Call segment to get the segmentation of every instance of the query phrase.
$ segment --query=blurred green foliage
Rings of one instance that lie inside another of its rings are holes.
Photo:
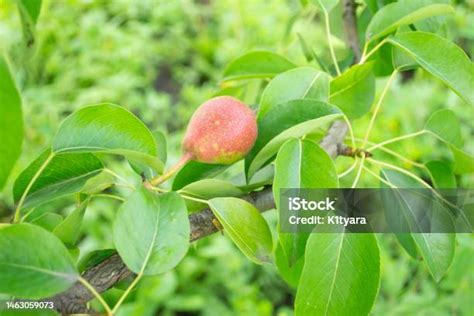
[[[131,110],[151,128],[165,131],[169,136],[170,164],[176,160],[184,127],[194,109],[205,100],[225,88],[220,82],[223,70],[228,62],[247,51],[262,48],[280,52],[301,65],[305,60],[297,35],[301,35],[325,61],[330,59],[320,18],[313,9],[304,8],[295,0],[145,1],[104,1],[54,0],[45,1],[37,25],[37,41],[33,48],[24,48],[21,26],[14,0],[2,0],[0,4],[0,51],[9,57],[22,93],[26,132],[24,152],[11,180],[48,144],[60,121],[74,110],[84,105],[102,102],[118,103]],[[217,234],[196,243],[184,260],[175,270],[158,277],[147,277],[128,299],[120,315],[172,315],[176,313],[210,315],[291,315],[294,290],[284,283],[271,266],[257,266],[248,261],[229,240]],[[373,311],[373,315],[468,315],[474,313],[472,301],[474,277],[474,265],[472,236],[459,236],[455,260],[447,277],[437,284],[430,278],[426,268],[414,262],[397,246],[391,236],[379,236],[381,247],[382,277],[380,293]],[[429,115],[439,108],[448,108],[456,112],[463,122],[463,132],[467,151],[474,152],[473,129],[474,111],[441,83],[424,72],[406,74],[396,83],[387,97],[371,137],[375,142],[419,130]],[[92,250],[112,247],[111,224],[117,202],[106,199],[95,199],[88,208],[83,228],[85,238],[80,242],[81,256]],[[455,40],[472,57],[474,50],[474,2],[457,0],[456,14],[448,19],[447,37]],[[450,156],[446,147],[428,135],[411,141],[392,144],[391,148],[416,161],[424,157],[437,159]],[[336,52],[340,60],[348,59],[339,7],[330,14]],[[12,207],[11,184],[4,189],[0,206],[0,218],[9,216]],[[131,182],[141,181],[122,161],[114,160],[112,168]],[[38,214],[61,207],[66,214],[72,210],[64,200],[39,208]],[[368,117],[354,122],[356,134],[362,137],[368,123]],[[106,293],[106,298],[114,302],[120,295],[122,290],[115,288]],[[377,182],[368,174],[361,179],[361,186],[374,186]],[[460,187],[474,187],[473,176],[461,179]],[[257,102],[257,93],[247,93],[244,97],[251,105]],[[341,171],[353,161],[340,157],[338,165]],[[243,166],[239,164],[220,177],[229,177]],[[342,185],[351,185],[354,175],[343,178]],[[276,222],[274,211],[265,216],[271,221]],[[248,84],[253,89],[258,89],[260,82]],[[382,78],[376,84],[381,88],[386,79]],[[120,188],[121,193],[128,194],[127,188]]]

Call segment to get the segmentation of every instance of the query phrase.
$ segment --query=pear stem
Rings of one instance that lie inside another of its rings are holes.
[[[154,186],[156,186],[164,182],[170,178],[177,172],[188,162],[193,159],[193,154],[186,152],[175,165],[163,174],[150,180],[150,184]]]

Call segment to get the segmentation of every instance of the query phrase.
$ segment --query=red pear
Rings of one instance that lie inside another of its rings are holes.
[[[246,105],[240,101],[232,97],[226,96],[221,96],[209,100],[201,105],[193,115],[188,125],[183,144],[184,153],[192,155],[192,159],[200,162],[214,164],[231,164],[243,158],[250,150],[254,145],[257,135],[257,126],[256,117],[253,111]]]
[[[204,163],[215,164],[231,164],[243,158],[252,148],[256,140],[258,131],[255,113],[245,104],[237,99],[229,96],[219,96],[211,99],[202,104],[194,113],[188,125],[186,133],[183,142],[183,149],[184,153],[179,162],[173,167],[161,176],[151,180],[151,185],[157,185],[168,179],[189,161],[193,160]]]

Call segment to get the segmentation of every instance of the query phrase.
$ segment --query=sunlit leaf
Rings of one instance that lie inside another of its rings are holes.
[[[254,51],[239,57],[231,62],[224,71],[224,81],[259,78],[270,78],[280,73],[296,67],[297,66],[284,57],[275,53],[268,51]]]
[[[455,170],[454,170],[456,174],[465,174],[474,173],[474,156],[459,149],[454,146],[450,146],[451,151],[453,154],[455,161]]]
[[[270,109],[279,104],[292,100],[305,98],[328,102],[329,90],[329,76],[325,73],[309,67],[299,67],[280,74],[270,81],[262,94],[258,112],[258,119],[261,120]]]
[[[160,174],[163,170],[163,164],[157,156],[157,146],[153,135],[144,124],[133,114],[122,107],[113,104],[103,103],[82,108],[67,117],[60,126],[52,142],[52,150],[54,153],[77,152],[99,152],[122,155],[133,161],[150,166]]]
[[[365,63],[361,65],[356,65],[350,68],[342,74],[331,81],[330,86],[330,103],[337,106],[346,114],[348,118],[353,119],[358,118],[367,113],[372,105],[375,93],[375,78],[373,72],[373,63]]]
[[[429,1],[421,0],[400,0],[400,1],[389,4],[385,6],[377,12],[371,20],[366,31],[366,40],[374,40],[395,31],[399,26],[408,25],[420,20],[437,15],[453,13],[455,11],[450,5],[438,3],[430,3]]]
[[[148,275],[160,274],[174,268],[181,260],[188,250],[190,229],[185,203],[179,195],[173,192],[159,195],[141,187],[124,202],[117,213],[113,228],[115,247],[125,263],[133,272]]]
[[[472,88],[474,85],[474,65],[464,51],[459,47],[453,43],[435,34],[420,32],[408,32],[399,34],[387,40],[398,47],[415,59],[418,64],[427,71],[442,81],[463,99],[468,103],[474,105],[474,91]]]
[[[216,198],[209,200],[209,206],[217,218],[224,228],[224,233],[229,236],[239,249],[251,260],[260,264],[266,262],[270,262],[273,244],[272,237],[269,227],[262,215],[253,205],[246,201],[241,199],[230,197],[224,197],[222,198]]]
[[[0,55],[0,124],[1,128],[0,157],[0,190],[4,186],[12,169],[20,154],[23,140],[23,122],[20,95],[16,87],[14,80],[7,64],[4,58]]]

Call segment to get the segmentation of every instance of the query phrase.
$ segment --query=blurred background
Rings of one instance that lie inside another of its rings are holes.
[[[26,134],[21,158],[6,187],[0,195],[0,222],[7,221],[13,210],[11,188],[16,175],[48,145],[61,120],[77,108],[94,103],[110,102],[122,105],[136,114],[150,129],[163,131],[168,136],[169,166],[178,158],[181,138],[190,115],[202,102],[216,94],[235,94],[251,105],[256,105],[264,82],[255,80],[231,86],[220,83],[223,69],[233,59],[250,50],[266,49],[278,52],[300,65],[307,64],[298,36],[302,36],[321,58],[329,61],[328,49],[320,14],[312,7],[304,7],[298,0],[275,0],[127,1],[123,0],[107,1],[51,0],[44,1],[38,22],[34,47],[25,47],[15,0],[0,0],[0,52],[8,57],[22,95]],[[189,254],[175,270],[158,277],[145,278],[121,310],[123,315],[292,315],[294,290],[283,281],[271,265],[258,266],[249,262],[227,238],[217,234],[193,244]],[[447,276],[438,284],[433,281],[425,267],[411,260],[395,242],[392,236],[380,235],[382,274],[380,293],[373,310],[373,315],[474,315],[474,243],[471,235],[459,235],[454,263]],[[422,71],[404,73],[391,89],[370,139],[375,142],[420,130],[430,113],[441,108],[450,108],[461,118],[466,151],[474,153],[473,129],[474,109],[466,104],[440,82]],[[111,225],[118,202],[99,198],[92,201],[86,214],[79,258],[92,250],[112,248]],[[455,1],[456,12],[446,20],[446,36],[461,46],[472,59],[474,51],[474,1]],[[449,158],[449,151],[433,138],[423,136],[419,139],[395,144],[392,148],[412,160]],[[332,40],[341,63],[352,58],[345,45],[340,6],[331,13]],[[110,159],[111,168],[131,183],[141,181],[122,160]],[[63,214],[72,210],[70,200],[60,200],[43,207],[45,212],[59,209]],[[354,122],[355,131],[360,137],[368,123],[368,117]],[[122,284],[106,292],[106,299],[115,300],[121,293]],[[374,188],[379,183],[368,175],[361,178],[361,185]],[[473,176],[457,179],[461,187],[474,187]],[[242,170],[242,165],[238,164],[219,177],[230,177]],[[338,168],[345,169],[352,162],[347,158],[339,158]],[[264,214],[270,222],[276,220],[274,211]],[[377,87],[382,87],[387,78],[378,78]],[[113,189],[125,196],[130,193],[125,189]],[[382,4],[392,1],[368,1]],[[352,177],[343,180],[350,184]]]

